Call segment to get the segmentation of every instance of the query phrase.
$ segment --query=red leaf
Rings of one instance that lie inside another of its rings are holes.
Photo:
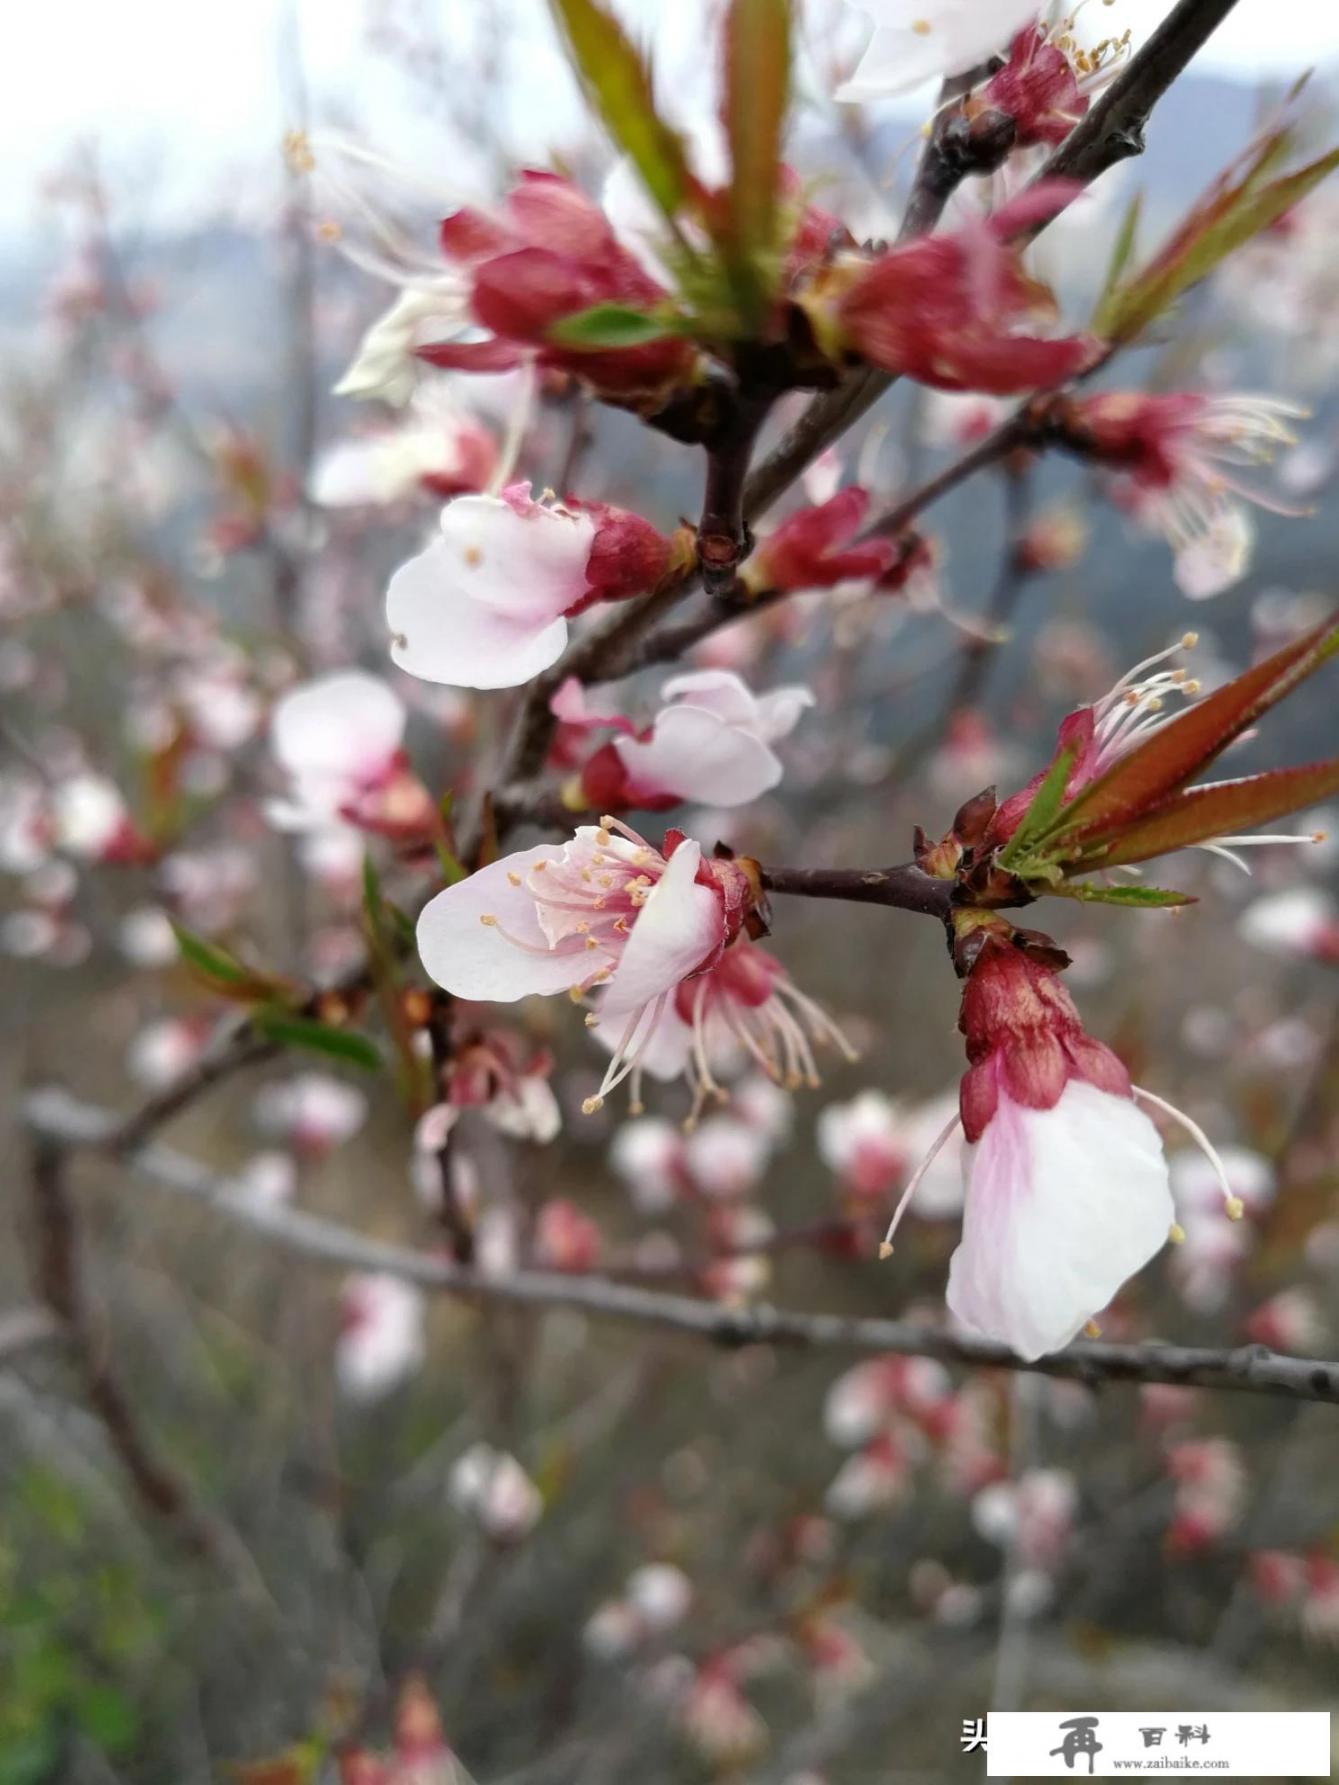
[[[1332,617],[1195,704],[1110,768],[1066,809],[1055,833],[1074,843],[1097,842],[1141,816],[1178,789],[1339,649],[1339,623]]]
[[[1220,836],[1234,834],[1278,818],[1339,792],[1339,758],[1323,762],[1260,774],[1183,791],[1148,812],[1108,847],[1096,850],[1094,864],[1106,867],[1138,862]]]

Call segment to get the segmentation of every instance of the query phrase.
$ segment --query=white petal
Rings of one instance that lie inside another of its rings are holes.
[[[519,619],[548,621],[562,614],[587,592],[586,566],[596,533],[592,517],[533,504],[523,513],[502,498],[483,494],[458,496],[442,510],[440,543],[446,550],[436,561],[445,568],[452,589],[473,602]]]
[[[685,704],[707,710],[732,723],[751,728],[755,724],[758,704],[747,684],[733,671],[721,669],[709,669],[677,675],[662,685],[661,694],[666,701],[681,701]]]
[[[679,846],[637,917],[601,1007],[605,1019],[621,1013],[625,1018],[683,980],[712,952],[723,936],[723,904],[712,889],[696,883],[695,876],[702,856],[699,844],[688,840]]]
[[[876,20],[873,38],[852,77],[835,95],[840,100],[863,100],[908,92],[933,78],[962,74],[1007,47],[1012,36],[1040,12],[1039,0],[860,0],[859,9]]]
[[[448,581],[449,566],[439,541],[394,573],[387,591],[386,611],[391,637],[390,656],[399,667],[421,679],[453,686],[485,689],[520,686],[558,660],[566,646],[568,631],[566,619],[532,622],[494,611],[462,596]]]
[[[1052,1110],[1026,1109],[1004,1095],[978,1143],[964,1150],[966,1204],[962,1240],[951,1261],[947,1300],[951,1311],[966,1324],[1030,1360],[1063,1347],[1163,1245],[1175,1216],[1161,1144],[1150,1119],[1130,1100],[1072,1079]]]
[[[406,720],[404,704],[384,680],[361,671],[343,671],[318,678],[287,691],[276,704],[270,723],[271,746],[279,765],[297,780],[307,777],[355,778],[366,771],[375,771],[397,752],[402,742]]]
[[[1247,512],[1237,504],[1227,503],[1221,508],[1208,529],[1196,535],[1176,552],[1174,562],[1174,581],[1187,597],[1196,600],[1212,598],[1238,582],[1249,568],[1254,546],[1254,526]]]
[[[729,724],[705,709],[674,705],[657,714],[651,739],[616,738],[615,748],[641,794],[667,793],[728,807],[748,803],[779,783],[783,766],[770,749],[750,733]]]
[[[534,900],[523,885],[513,885],[512,874],[523,880],[537,861],[561,861],[563,850],[550,844],[502,858],[435,896],[424,908],[417,925],[417,944],[426,971],[443,988],[464,999],[505,1002],[567,990],[585,976],[586,962],[581,954],[551,951],[537,921]],[[497,926],[482,923],[485,915],[498,918]]]
[[[809,688],[803,685],[785,685],[757,697],[755,727],[756,734],[766,743],[773,743],[789,735],[804,712],[815,705],[815,696]]]

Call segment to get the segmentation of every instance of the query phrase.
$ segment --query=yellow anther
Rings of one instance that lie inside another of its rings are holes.
[[[1180,1245],[1185,1243],[1187,1236],[1184,1228],[1178,1222],[1173,1222],[1169,1228],[1168,1235],[1169,1242],[1174,1245]]]
[[[479,920],[484,926],[491,927],[495,927],[499,921],[494,914],[481,914]]]
[[[880,1242],[878,1250],[878,1257],[880,1261],[885,1261],[893,1255],[894,1248],[891,1242],[884,1240]]]
[[[604,1098],[599,1095],[593,1095],[584,1100],[581,1107],[584,1115],[592,1115],[600,1111],[604,1105]]]
[[[514,871],[508,869],[507,878],[511,885],[518,887],[523,884],[521,876]]]
[[[1097,1321],[1094,1319],[1088,1321],[1085,1325],[1083,1330],[1086,1338],[1093,1339],[1101,1338],[1101,1328]]]
[[[1242,1200],[1236,1196],[1231,1196],[1226,1199],[1225,1207],[1228,1220],[1239,1221],[1245,1216],[1245,1206]]]
[[[1181,648],[1188,650],[1196,647],[1199,641],[1199,634],[1193,631],[1188,631],[1183,636],[1181,642]]]

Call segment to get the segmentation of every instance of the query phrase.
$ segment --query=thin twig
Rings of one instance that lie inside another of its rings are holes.
[[[767,1344],[799,1349],[926,1356],[969,1366],[1021,1370],[1098,1385],[1107,1382],[1165,1383],[1263,1394],[1339,1405],[1339,1361],[1281,1356],[1258,1344],[1226,1349],[1161,1344],[1077,1343],[1059,1353],[1024,1362],[1002,1345],[935,1327],[879,1318],[784,1311],[765,1306],[742,1308],[657,1292],[592,1276],[529,1270],[493,1277],[368,1237],[300,1210],[258,1204],[242,1187],[173,1150],[154,1144],[125,1159],[142,1177],[221,1213],[298,1256],[336,1269],[383,1271],[430,1290],[477,1302],[576,1310],[590,1315],[732,1346]],[[53,1088],[31,1094],[22,1105],[23,1119],[53,1157],[71,1148],[106,1153],[118,1126],[115,1115]]]

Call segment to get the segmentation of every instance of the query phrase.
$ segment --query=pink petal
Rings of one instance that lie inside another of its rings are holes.
[[[696,883],[695,877],[702,857],[699,844],[685,841],[672,856],[665,871],[638,914],[602,1005],[602,1017],[629,1016],[691,974],[722,943],[724,932],[723,903],[711,889]]]
[[[400,749],[407,717],[401,700],[383,680],[355,669],[324,676],[287,691],[276,704],[270,724],[271,746],[281,767],[294,777],[321,776],[350,779],[379,768]]]
[[[618,738],[614,745],[633,782],[633,797],[666,794],[705,800],[722,807],[748,803],[779,783],[783,767],[771,750],[751,733],[730,724],[708,710],[691,706],[672,706],[658,714],[650,740]]]
[[[392,635],[391,658],[398,666],[421,679],[456,686],[486,689],[521,685],[556,661],[566,646],[568,627],[564,618],[529,618],[498,611],[469,597],[456,574],[459,555],[440,539],[399,569],[391,579],[386,598],[386,617]]]
[[[563,991],[580,982],[589,966],[583,949],[551,949],[538,923],[534,900],[523,882],[536,862],[559,862],[564,854],[559,846],[543,845],[500,859],[433,897],[421,913],[417,928],[418,948],[426,971],[441,987],[463,999],[505,1002]],[[495,926],[481,922],[484,915],[497,918]]]

